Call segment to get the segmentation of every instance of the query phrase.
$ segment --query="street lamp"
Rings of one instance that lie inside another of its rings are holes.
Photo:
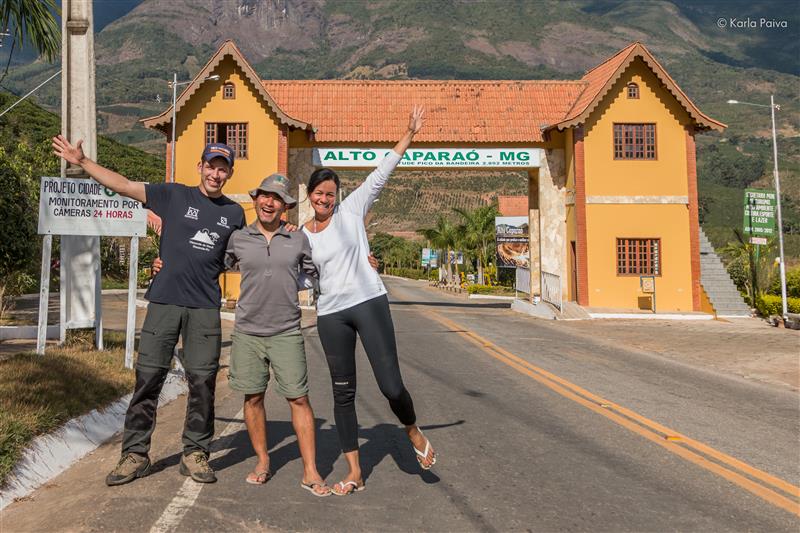
[[[780,105],[774,104],[774,95],[770,96],[770,105],[758,104],[734,100],[727,100],[728,104],[748,105],[758,107],[767,107],[771,109],[771,116],[773,147],[773,154],[774,168],[773,170],[777,204],[777,219],[779,242],[780,266],[780,274],[782,305],[782,316],[784,320],[788,319],[785,264],[782,225],[781,200],[780,183],[778,170],[777,151],[777,143],[775,119],[775,111],[780,109]]]
[[[173,77],[173,81],[169,84],[172,88],[172,125],[171,148],[170,175],[170,181],[174,183],[175,167],[175,151],[176,141],[175,137],[176,133],[176,109],[177,87],[189,84],[195,80],[191,80],[180,82],[177,81],[177,73],[174,73]],[[205,78],[200,82],[220,79],[220,75],[213,75]]]

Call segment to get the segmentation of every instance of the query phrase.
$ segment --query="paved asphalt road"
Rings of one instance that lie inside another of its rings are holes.
[[[367,490],[348,497],[315,498],[298,486],[302,469],[285,402],[273,394],[268,395],[269,437],[274,479],[264,486],[250,486],[243,481],[254,461],[241,419],[241,397],[229,390],[223,378],[218,386],[217,437],[212,463],[221,479],[215,485],[199,486],[180,476],[177,467],[184,398],[161,410],[152,455],[158,462],[153,476],[110,490],[101,481],[118,456],[118,441],[104,446],[26,501],[14,503],[0,515],[2,531],[42,530],[127,531],[238,531],[264,530],[407,531],[799,531],[800,496],[800,412],[796,393],[690,367],[640,351],[622,349],[605,340],[568,337],[558,323],[533,319],[509,311],[506,303],[478,303],[444,294],[414,282],[388,279],[404,378],[417,408],[420,422],[441,456],[433,471],[423,473],[416,465],[412,450],[378,390],[363,352],[359,352],[358,411]],[[314,327],[306,329],[313,403],[318,424],[318,464],[331,483],[343,476],[344,464],[338,453],[327,369]]]

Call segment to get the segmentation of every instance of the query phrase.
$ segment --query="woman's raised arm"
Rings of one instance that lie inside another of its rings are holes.
[[[394,152],[402,157],[412,142],[414,136],[422,127],[424,123],[424,107],[415,105],[410,114],[408,128],[405,133],[393,148]]]
[[[341,205],[343,210],[355,213],[363,217],[367,213],[385,185],[389,177],[410,145],[414,136],[421,128],[424,122],[424,108],[415,105],[410,113],[407,130],[391,151],[384,158],[360,186],[345,198]]]

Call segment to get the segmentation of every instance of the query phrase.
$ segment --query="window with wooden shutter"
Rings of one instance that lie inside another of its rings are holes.
[[[620,238],[616,238],[617,275],[661,275],[661,267],[660,262],[661,256],[660,239]]]
[[[233,149],[237,159],[248,159],[248,123],[205,123],[205,139],[207,144],[216,142],[226,144]]]
[[[655,124],[623,124],[617,123],[613,125],[614,159],[629,160],[656,160],[656,143]]]

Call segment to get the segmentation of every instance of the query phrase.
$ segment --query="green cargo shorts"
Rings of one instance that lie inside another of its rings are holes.
[[[289,399],[299,398],[309,394],[307,364],[302,333],[299,329],[267,337],[256,336],[237,331],[233,331],[230,361],[229,382],[231,389],[247,394],[258,394],[266,391],[270,375],[270,366],[276,385],[276,391],[282,396]]]

